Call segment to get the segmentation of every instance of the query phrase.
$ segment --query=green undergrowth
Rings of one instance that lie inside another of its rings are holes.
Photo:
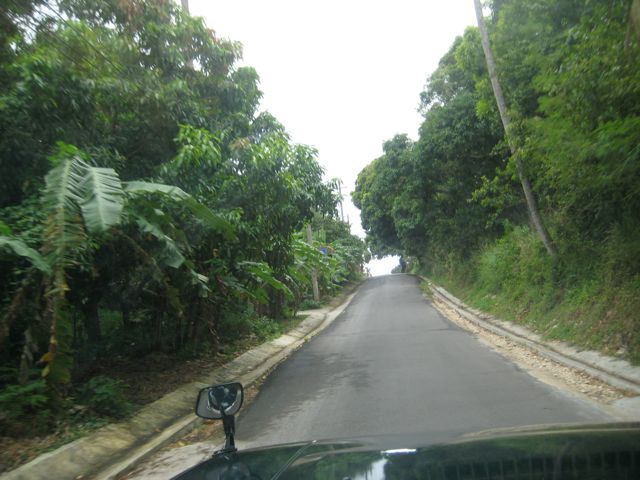
[[[267,317],[259,317],[248,323],[240,326],[240,336],[232,340],[231,339],[220,349],[219,354],[227,361],[249,349],[276,338],[296,327],[296,326],[308,316],[298,314],[298,315],[279,320],[274,320]]]
[[[23,385],[4,389],[0,394],[0,473],[17,467],[44,453],[55,450],[63,445],[82,437],[110,423],[120,421],[135,413],[145,405],[172,391],[185,383],[206,377],[212,370],[254,347],[275,338],[296,327],[307,315],[295,315],[277,321],[266,317],[246,314],[228,318],[221,329],[223,342],[212,355],[210,348],[195,350],[185,350],[172,355],[153,353],[139,359],[122,358],[105,363],[98,374],[75,386],[73,393],[66,398],[63,411],[53,412],[49,404],[44,381],[36,377]]]
[[[553,262],[536,237],[526,228],[515,229],[495,243],[487,245],[469,261],[457,263],[455,268],[444,268],[436,266],[421,272],[474,308],[488,312],[500,318],[523,325],[541,334],[547,339],[564,341],[579,348],[596,350],[640,364],[640,276],[629,273],[636,267],[618,261],[605,250],[588,255],[583,252],[561,252],[562,262]],[[632,252],[633,246],[624,246],[627,252]]]

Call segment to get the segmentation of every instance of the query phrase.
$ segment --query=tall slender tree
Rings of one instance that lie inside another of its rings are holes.
[[[640,40],[640,0],[633,0],[630,8],[629,15],[627,34],[625,41],[625,48],[628,49],[631,42],[631,38],[634,32],[638,40]]]
[[[482,11],[480,0],[474,0],[474,3],[478,25],[480,31],[483,50],[492,87],[509,147],[514,158],[517,172],[523,189],[530,218],[547,251],[551,257],[557,258],[557,250],[553,241],[542,220],[534,193],[529,179],[524,170],[521,159],[517,154],[517,148],[513,140],[511,131],[511,118],[509,114],[503,92],[498,78],[496,64],[491,47],[487,30]]]

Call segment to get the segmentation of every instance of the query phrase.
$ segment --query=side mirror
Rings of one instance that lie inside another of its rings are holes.
[[[195,412],[197,416],[207,419],[222,419],[224,432],[226,437],[225,446],[220,450],[214,453],[214,455],[221,455],[232,454],[237,451],[235,444],[235,419],[234,415],[238,412],[242,405],[243,399],[243,385],[237,382],[233,382],[204,388],[200,390],[196,403]]]
[[[197,416],[207,419],[222,419],[227,416],[232,416],[240,410],[243,400],[243,389],[242,384],[235,382],[233,383],[221,384],[201,389],[198,395],[195,412]]]

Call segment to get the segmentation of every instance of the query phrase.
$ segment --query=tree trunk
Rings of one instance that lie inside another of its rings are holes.
[[[633,0],[630,10],[628,23],[627,34],[625,40],[625,50],[628,50],[630,48],[633,34],[635,32],[637,39],[640,40],[640,0]]]
[[[497,70],[486,27],[481,7],[480,0],[474,0],[476,15],[481,36],[482,45],[489,74],[491,83],[505,133],[511,152],[515,157],[516,168],[525,197],[527,206],[531,220],[545,247],[549,255],[553,258],[557,258],[557,250],[550,236],[543,223],[538,209],[537,202],[532,189],[531,182],[524,172],[521,160],[516,154],[516,148],[510,134],[511,120],[497,74]]]
[[[630,11],[630,21],[632,24],[638,38],[640,41],[640,0],[633,0]]]
[[[320,302],[320,295],[318,283],[318,277],[317,272],[314,268],[312,271],[312,281],[313,297],[315,302]],[[313,237],[312,230],[310,222],[306,227],[307,243],[313,247]]]
[[[269,287],[269,311],[268,316],[273,319],[278,320],[283,319],[284,303],[284,294],[280,291]]]
[[[184,10],[187,14],[190,14],[189,5],[189,0],[181,0],[181,5]],[[187,62],[187,64],[188,68],[193,69],[193,60],[191,59],[190,58]]]
[[[122,300],[120,302],[120,306],[123,325],[124,328],[128,330],[129,329],[131,324],[130,317],[130,308],[127,302]]]
[[[101,293],[98,285],[92,285],[85,303],[81,305],[81,310],[83,314],[83,321],[89,342],[93,345],[99,343],[102,339],[99,311],[98,307]]]

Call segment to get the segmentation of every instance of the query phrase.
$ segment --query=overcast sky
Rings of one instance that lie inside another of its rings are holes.
[[[295,142],[313,145],[319,150],[319,161],[325,168],[327,178],[339,177],[344,181],[345,213],[352,225],[352,232],[364,237],[357,209],[349,201],[358,171],[382,154],[382,143],[397,133],[406,133],[415,140],[421,119],[416,110],[425,81],[457,36],[462,34],[466,26],[475,24],[473,0],[386,0],[325,0],[321,1],[293,0],[190,0],[191,14],[204,17],[208,26],[219,35],[243,43],[244,64],[254,67],[260,76],[260,87],[264,94],[260,109],[270,111],[287,129]],[[373,274],[388,273],[397,263],[397,259],[385,259],[369,264]]]

